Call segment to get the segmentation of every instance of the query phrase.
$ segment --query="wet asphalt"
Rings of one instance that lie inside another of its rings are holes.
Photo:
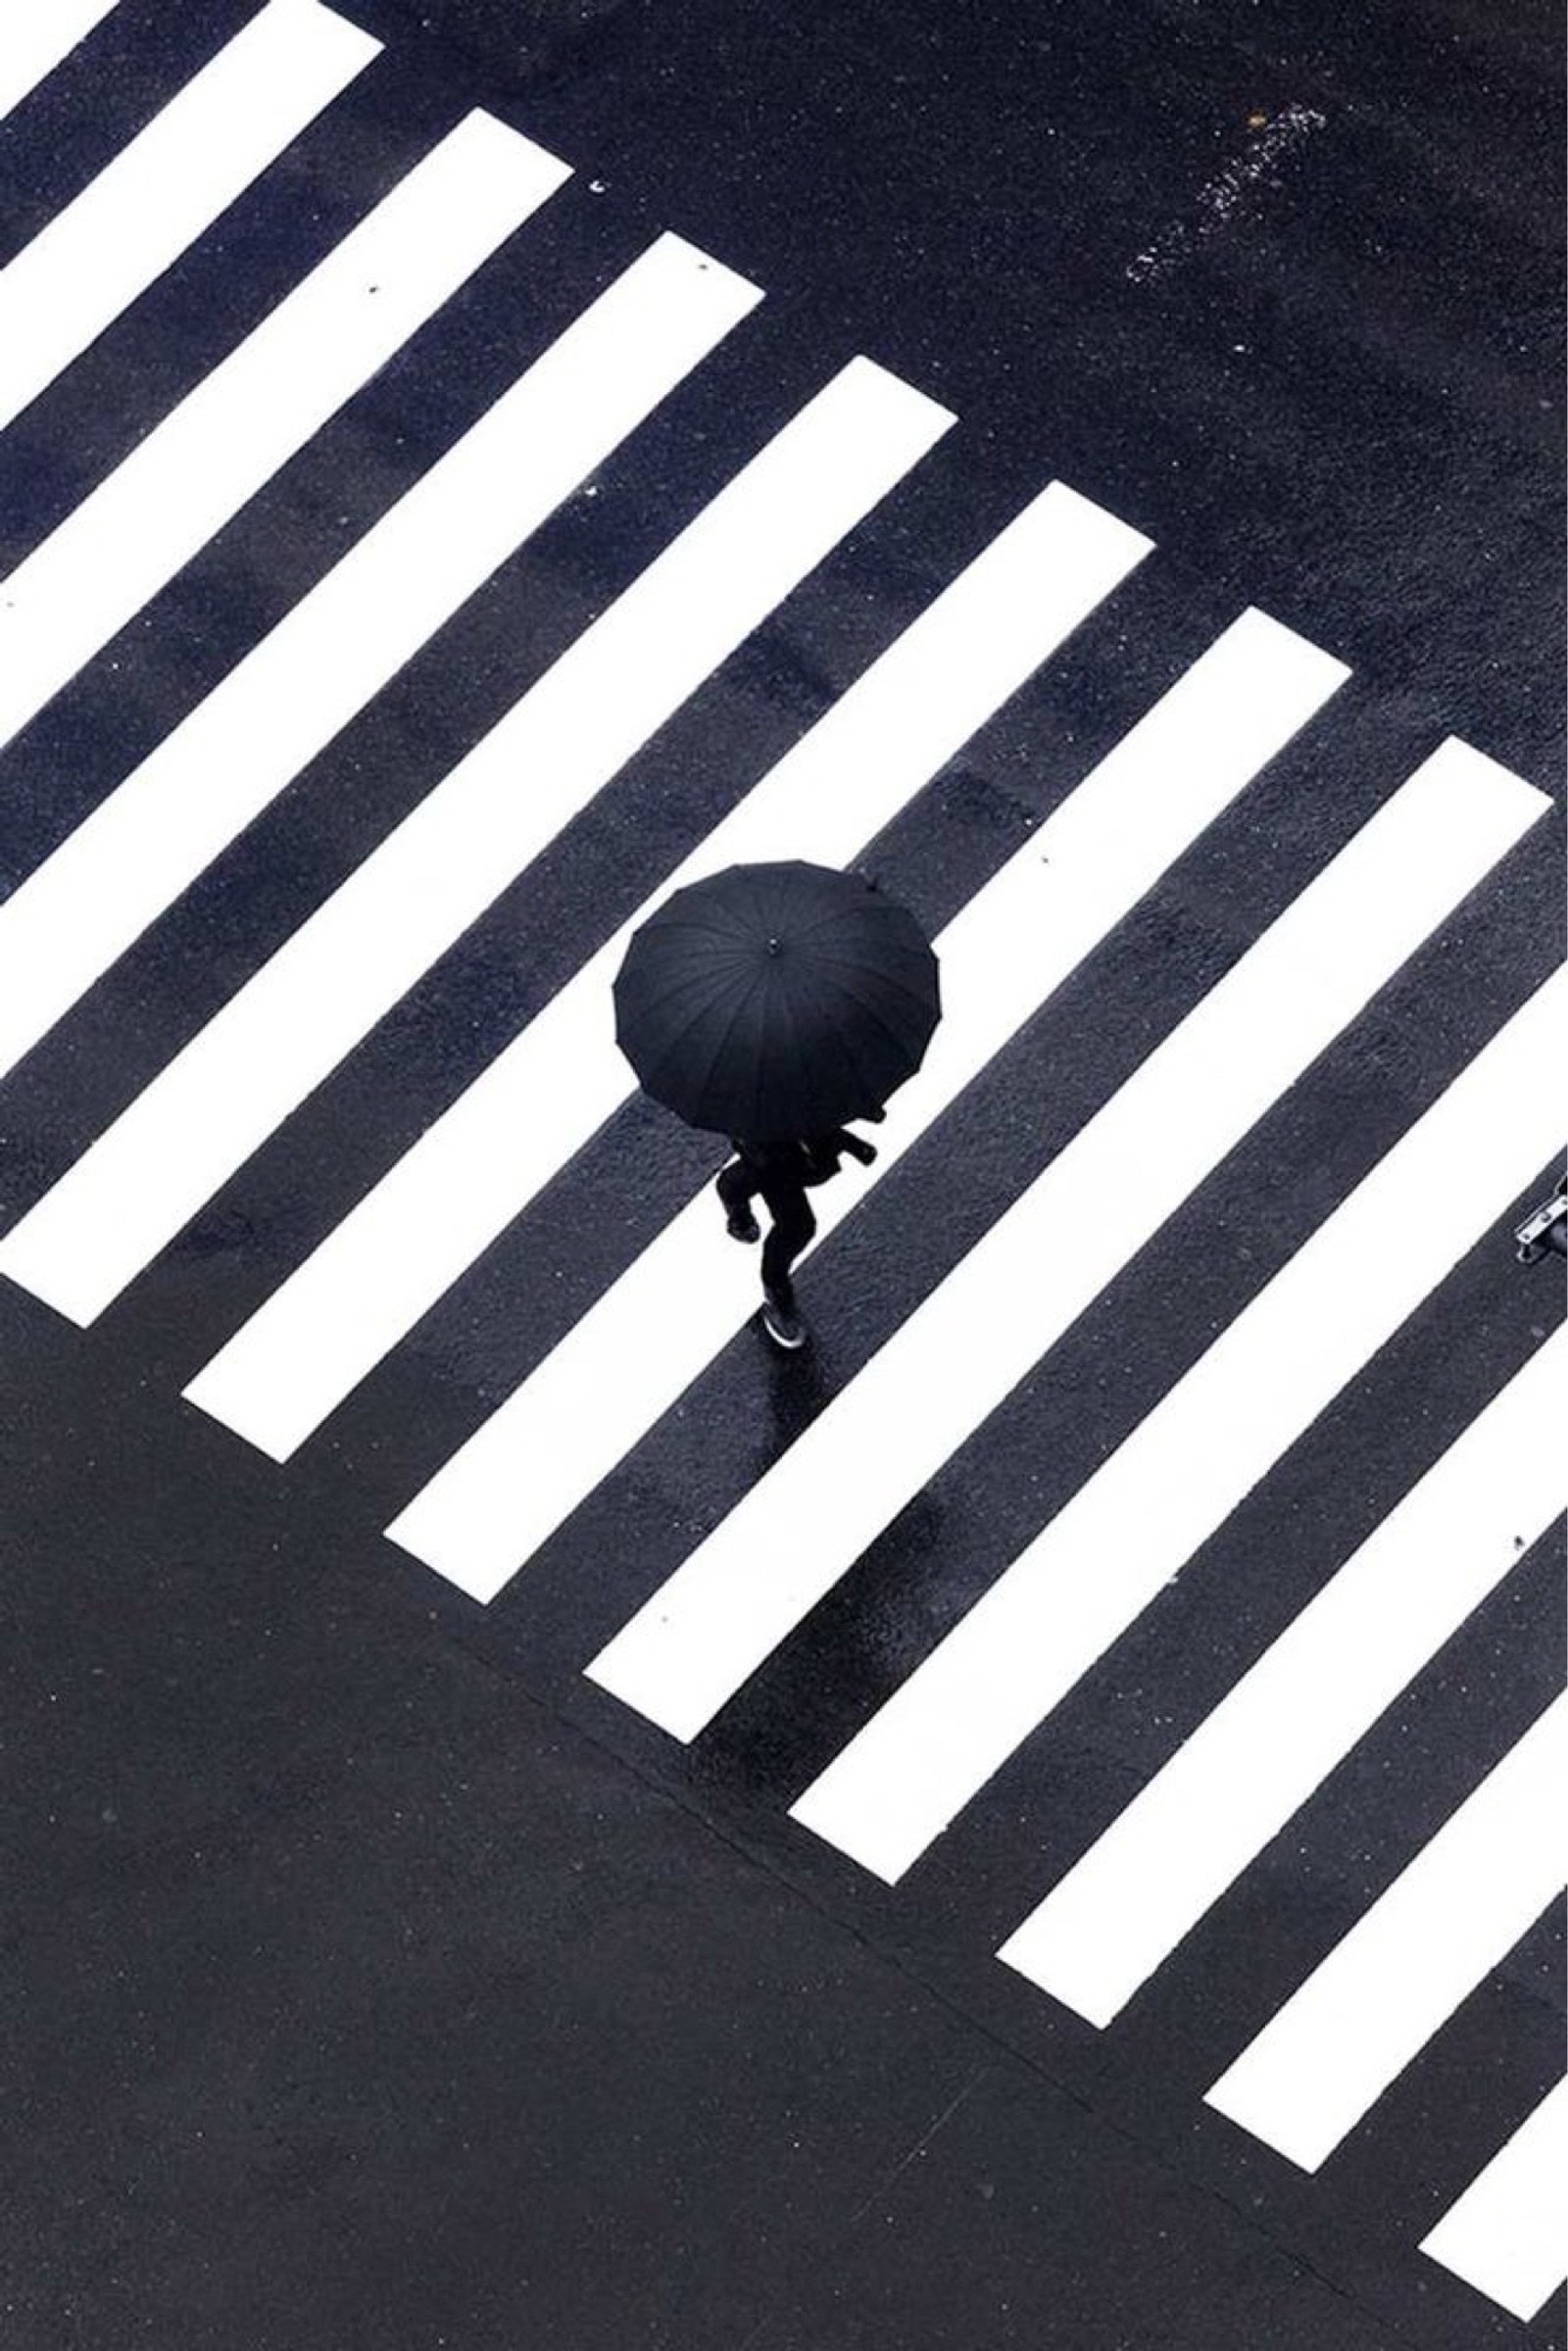
[[[0,877],[21,878],[657,229],[674,228],[768,290],[744,351],[720,352],[6,1084],[0,1097],[0,1212],[9,1220],[105,1123],[725,479],[749,446],[860,351],[955,409],[917,490],[833,556],[91,1331],[0,1285],[0,1546],[6,1567],[0,2344],[18,2351],[1562,2351],[1561,2315],[1520,2326],[1412,2248],[1561,2065],[1561,1920],[1547,1917],[1310,2181],[1200,2108],[1202,2087],[1563,1683],[1561,1540],[1542,1543],[1319,1795],[1289,1850],[1101,2037],[989,1956],[1037,1891],[1117,1809],[1561,1316],[1560,1282],[1511,1267],[1505,1234],[1481,1246],[901,1889],[876,1887],[784,1818],[786,1804],[1561,956],[1561,816],[1541,827],[888,1533],[766,1674],[682,1751],[581,1680],[581,1666],[1411,767],[1456,732],[1561,799],[1560,28],[1544,7],[882,1],[810,16],[700,0],[341,0],[388,54],[279,183],[238,207],[0,446],[0,559],[8,566],[466,104],[489,107],[572,162],[576,176],[438,335],[398,361],[5,753]],[[818,1344],[785,1365],[753,1333],[715,1367],[534,1562],[525,1586],[479,1611],[384,1541],[380,1529],[715,1165],[712,1143],[631,1105],[342,1409],[278,1469],[178,1398],[182,1382],[860,667],[1047,478],[1059,475],[1156,542],[1158,553],[873,847],[873,867],[935,929],[1245,604],[1255,604],[1353,665],[1332,736],[1308,730],[974,1090],[958,1150],[928,1145],[891,1177],[875,1228],[846,1232],[802,1280]],[[249,12],[241,0],[132,1],[14,124],[0,164],[0,254],[14,250]]]

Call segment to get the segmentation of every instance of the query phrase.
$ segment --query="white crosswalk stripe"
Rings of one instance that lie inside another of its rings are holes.
[[[37,869],[0,923],[0,937],[12,920],[52,941],[39,991],[39,1016],[59,1017],[64,997],[99,976],[349,722],[528,535],[760,300],[759,291],[676,237],[662,237],[631,265],[476,421]],[[28,1007],[10,1013],[27,1038]]]
[[[676,1739],[695,1739],[1200,1188],[1233,1181],[1231,1161],[1542,818],[1546,799],[1486,757],[1446,741],[1384,801],[585,1668],[599,1687]],[[858,358],[759,446],[742,403],[725,484],[0,1239],[0,1273],[81,1324],[94,1319],[753,634],[851,536],[917,515],[954,417],[925,393]],[[1568,973],[1558,971],[1478,1052],[826,1764],[791,1809],[794,1823],[885,1882],[902,1880],[1455,1268],[1559,1145]],[[1153,573],[1149,540],[1074,489],[1052,481],[923,608],[192,1377],[185,1393],[211,1419],[286,1461],[458,1284],[629,1098],[610,981],[637,925],[666,893],[731,863],[777,857],[853,864],[1080,629],[1070,660],[1128,661]],[[658,237],[0,904],[0,1072],[53,1067],[53,1030],[603,463],[758,307],[762,291],[672,235]],[[1539,1344],[1095,1840],[1052,1885],[1020,1880],[1001,1958],[1014,1977],[1107,2032],[1508,1579],[1568,1499],[1559,1449],[1568,1334]],[[0,583],[0,750],[46,709],[415,335],[453,331],[452,298],[569,176],[570,167],[484,114],[470,114],[402,168],[390,190]],[[945,1017],[890,1114],[876,1165],[813,1196],[818,1247],[919,1149],[960,1156],[1026,1028],[1181,859],[1236,842],[1259,779],[1308,725],[1307,759],[1342,757],[1348,668],[1258,612],[1234,619],[948,923],[937,945]],[[1568,1698],[1549,1706],[1274,2014],[1206,2094],[1228,2124],[1314,2171],[1344,2143],[1563,1886]],[[709,1187],[679,1207],[391,1522],[389,1537],[481,1603],[489,1603],[645,1442],[736,1337],[757,1303],[757,1258],[726,1244]],[[368,64],[380,45],[318,0],[269,0],[0,275],[0,431],[203,236]],[[1564,2277],[1568,2089],[1559,2086],[1496,2150],[1421,2251],[1524,2321]],[[111,0],[54,0],[0,23],[0,119],[109,16]],[[550,1604],[549,1571],[517,1585],[515,1610]]]
[[[280,1459],[290,1453],[632,1091],[612,1031],[611,981],[644,907],[620,928],[185,1392],[195,1402]],[[793,856],[836,865],[852,858],[1142,555],[1148,543],[1089,503],[1054,484],[1017,518],[833,707],[669,878],[667,891],[733,863]],[[679,1347],[626,1356],[616,1343],[594,1350],[589,1370],[600,1457],[615,1458],[639,1432],[608,1404],[634,1378],[676,1377],[708,1324],[695,1310],[701,1282],[678,1319]],[[495,1440],[520,1466],[515,1485],[540,1508],[533,1447],[511,1427]],[[556,1427],[545,1444],[559,1475],[572,1459]],[[520,1538],[503,1524],[495,1537],[507,1552]],[[620,1302],[629,1295],[624,1279],[610,1296]],[[475,1591],[470,1567],[458,1579]]]
[[[692,692],[953,422],[947,412],[866,362],[845,368],[700,515],[174,1060],[9,1237],[0,1251],[4,1271],[81,1320],[102,1308]]]
[[[1237,621],[939,936],[947,1009],[917,1082],[902,1094],[894,1121],[879,1131],[879,1179],[947,1109],[1009,1038],[1338,685],[1344,667],[1257,612]],[[509,1401],[391,1526],[392,1538],[478,1598],[489,1598],[741,1326],[756,1302],[754,1266],[712,1247],[714,1208],[706,1195],[695,1200]],[[818,1246],[875,1180],[864,1176],[820,1196]]]
[[[49,0],[49,5],[9,9],[0,24],[0,121],[5,118],[76,48],[111,14],[119,0]]]
[[[1532,2321],[1568,2277],[1568,2222],[1563,2183],[1568,2180],[1568,2079],[1558,2082],[1427,2235],[1420,2249],[1522,2321]]]
[[[223,48],[119,156],[0,272],[0,428],[9,423],[200,235],[374,57],[381,44],[315,0],[268,0],[268,6]]]
[[[1335,1948],[1206,2094],[1208,2103],[1303,2168],[1316,2170],[1467,1995],[1496,1967],[1568,1881],[1568,1835],[1562,1790],[1568,1786],[1568,1695],[1556,1700]]]
[[[592,1678],[678,1737],[693,1738],[1155,1230],[1546,807],[1542,794],[1452,742],[1412,777],[1066,1149],[590,1667]],[[1465,1240],[1550,1151],[1553,1112],[1497,1045],[1479,1069],[1506,1068],[1499,1118],[1486,1142],[1438,1175],[1428,1226],[1435,1263],[1416,1246],[1392,1255],[1361,1212],[1343,1211],[1292,1264],[1078,1498],[798,1804],[795,1816],[885,1877],[898,1876],[1280,1451],[1453,1261]],[[1327,1312],[1317,1263],[1325,1249],[1354,1266],[1342,1311]],[[1056,1547],[1072,1542],[1072,1567],[1054,1565]]]
[[[794,1816],[890,1880],[908,1868],[1062,1696],[1129,1625],[1505,1206],[1552,1151],[1559,1111],[1539,1078],[1568,1045],[1568,976],[1559,971],[1509,1022],[1176,1385],[797,1803]],[[1083,1228],[1083,1210],[1054,1226],[1057,1238]],[[703,1699],[721,1694],[728,1673],[709,1677]],[[1400,1248],[1386,1246],[1396,1219]]]
[[[567,168],[491,118],[475,112],[454,130],[0,585],[0,744],[13,737],[343,404],[564,178]],[[49,959],[63,954],[62,926],[45,889],[29,921],[22,892],[6,903],[0,941],[0,1070],[35,1041],[86,984],[69,961],[57,979]],[[92,941],[72,939],[74,955],[87,955]]]
[[[1095,2023],[1104,2026],[1436,1652],[1568,1505],[1568,1465],[1541,1432],[1568,1425],[1568,1333],[1560,1332],[1544,1345],[1307,1606],[1001,1949],[1007,1964]]]

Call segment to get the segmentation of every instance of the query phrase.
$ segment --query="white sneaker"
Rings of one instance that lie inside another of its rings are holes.
[[[793,1351],[805,1347],[808,1337],[807,1326],[797,1311],[778,1302],[771,1298],[765,1298],[761,1312],[763,1328],[775,1344],[784,1350]]]

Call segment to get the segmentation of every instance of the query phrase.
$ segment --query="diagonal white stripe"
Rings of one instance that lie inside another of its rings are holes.
[[[168,1067],[5,1241],[0,1267],[72,1314],[88,1316],[110,1300],[783,597],[953,423],[948,412],[865,361],[855,361],[765,447]]]
[[[486,115],[475,113],[451,132],[0,586],[0,744],[9,739],[220,528],[564,178],[567,168]],[[81,991],[69,966],[57,982],[48,955],[60,951],[58,910],[49,905],[28,928],[25,888],[7,902],[3,919],[27,931],[24,942],[0,935],[0,1070],[10,1066]],[[92,956],[91,941],[79,941],[74,952]]]
[[[1532,2321],[1568,2274],[1568,2082],[1559,2082],[1422,2241],[1421,2250],[1522,2321]]]
[[[1568,976],[1560,972],[1519,1011],[1185,1375],[806,1793],[795,1815],[890,1880],[905,1871],[1174,1575],[1528,1182],[1553,1150],[1558,1110],[1541,1074],[1560,1061],[1568,1035]],[[1126,1198],[1121,1182],[1088,1197],[1072,1178],[1055,1187],[1050,1225],[1034,1218],[1036,1249],[1014,1270],[1015,1279],[1049,1279],[1092,1215],[1115,1217]],[[1357,933],[1383,937],[1409,883],[1396,869],[1363,906],[1347,906],[1326,954],[1353,960]],[[1168,1048],[1167,1073],[1203,1082],[1181,1039],[1222,1041],[1199,1009]],[[1141,1133],[1180,1150],[1187,1112],[1179,1089]],[[1417,868],[1456,846],[1450,825],[1405,838],[1403,862]],[[1528,824],[1527,788],[1514,779],[1498,800]],[[1290,1010],[1270,992],[1253,1000],[1282,1021]],[[1241,1049],[1250,1060],[1265,1052],[1261,1039]],[[1075,1174],[1101,1163],[1093,1145]],[[1309,964],[1297,983],[1310,994]]]
[[[1208,2091],[1206,2102],[1304,2169],[1316,2170],[1464,1999],[1479,1985],[1561,1890],[1568,1873],[1568,1695],[1555,1700]]]
[[[0,915],[24,927],[11,966],[25,983],[26,1004],[9,1014],[25,1036],[26,1005],[97,978],[263,808],[309,763],[594,466],[622,440],[761,298],[758,291],[675,237],[662,237],[620,275],[26,881],[24,911]],[[43,958],[36,988],[26,977],[29,951]]]
[[[677,1736],[694,1736],[1148,1239],[1544,808],[1545,797],[1459,744],[1448,745],[1427,761],[1034,1183],[869,1364],[593,1663],[591,1676]],[[933,1720],[919,1701],[967,1627],[953,1635],[835,1766],[855,1788],[819,1782],[803,1814],[874,1867],[886,1866],[889,1848],[920,1850],[927,1812],[944,1804],[949,1773],[1000,1741],[983,1779],[1035,1719],[1036,1677],[1048,1685],[1075,1647],[1070,1625],[1056,1638],[1037,1635],[1026,1611],[1022,1638],[1010,1627],[973,1692],[948,1693]],[[1172,1497],[1171,1535],[1252,1459],[1241,1435],[1269,1399],[1286,1415],[1307,1393],[1298,1383],[1259,1383],[1255,1362],[1237,1432],[1218,1422],[1190,1486]],[[1142,1577],[1149,1553],[1142,1517],[1087,1575],[1104,1600]],[[875,1760],[881,1737],[896,1745],[901,1702],[920,1711],[921,1727],[903,1788]],[[1371,1328],[1364,1307],[1403,1293],[1387,1269],[1338,1328],[1354,1342]],[[1006,1604],[997,1594],[1038,1586],[1020,1562],[966,1622]],[[1492,1150],[1521,1127],[1550,1129],[1538,1105],[1494,1132]],[[1471,1204],[1464,1183],[1444,1183],[1437,1193],[1451,1217]],[[1302,1351],[1302,1370],[1322,1374],[1333,1348]],[[1403,1269],[1421,1262],[1415,1249],[1394,1260]]]
[[[633,1090],[612,1034],[611,981],[645,906],[614,934],[185,1391],[192,1400],[278,1458],[286,1457]],[[1142,555],[1148,542],[1061,485],[1053,485],[1004,530],[706,838],[663,886],[668,891],[730,864],[796,856],[830,865],[845,864]],[[672,1361],[667,1341],[617,1367],[622,1388],[640,1372],[657,1383]],[[701,1324],[687,1311],[679,1323],[678,1360]],[[596,1424],[607,1437],[606,1394],[596,1387]]]
[[[1509,1383],[1330,1581],[1000,1950],[1005,1963],[1099,2026],[1104,2026],[1290,1818],[1568,1503],[1568,1462],[1547,1433],[1568,1428],[1568,1332],[1558,1331]]]
[[[874,1176],[849,1176],[815,1197],[819,1244],[931,1124],[1168,865],[1342,681],[1342,665],[1254,612],[1230,627],[952,922],[938,941],[947,1009],[919,1078],[901,1094],[890,1123],[877,1131],[881,1156]],[[731,1339],[756,1305],[756,1261],[716,1242],[717,1214],[706,1188],[394,1523],[392,1537],[477,1598],[489,1598]],[[910,665],[931,681],[939,672],[922,643],[910,644]],[[901,662],[891,684],[903,697],[915,691]],[[597,1017],[608,1032],[607,992]]]
[[[268,4],[0,273],[0,428],[9,423],[190,245],[377,54],[381,44],[314,0],[268,0]]]
[[[4,119],[30,91],[58,67],[118,5],[118,0],[33,0],[29,6],[16,0],[0,24],[0,120]]]

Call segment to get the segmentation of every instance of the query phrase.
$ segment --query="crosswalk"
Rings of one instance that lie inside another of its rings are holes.
[[[1073,1684],[1141,1612],[1506,1205],[1547,1154],[1558,1108],[1532,1080],[1568,1049],[1568,975],[1558,974],[1494,1039],[1091,1478],[795,1809],[797,1817],[888,1878],[907,1868]],[[974,1391],[935,1440],[946,1448],[1028,1363],[1037,1336],[1033,1284],[1054,1273],[1042,1245],[1065,1229],[1041,1206],[1077,1173],[1065,1151],[983,1246],[981,1311],[1023,1298],[1012,1360],[962,1337],[977,1297],[969,1279],[936,1292],[883,1356],[892,1409],[911,1413],[938,1361],[974,1367]],[[758,1641],[751,1617],[729,1638],[740,1611],[695,1626],[666,1592],[595,1662],[594,1675],[646,1708],[705,1719],[749,1669]],[[742,1505],[753,1518],[746,1561],[778,1565],[774,1512],[788,1509],[769,1483],[801,1478],[810,1448],[863,1444],[864,1374]],[[900,1499],[912,1463],[893,1491],[869,1492],[862,1464],[855,1480],[856,1534],[868,1542]],[[828,1527],[811,1527],[830,1546],[812,1553],[818,1578],[848,1565]],[[1078,1248],[1063,1270],[1070,1312],[1083,1298]],[[1414,1200],[1396,1251],[1385,1246],[1400,1203]],[[1168,1068],[1194,1031],[1184,1026],[1162,1050]],[[681,1576],[711,1576],[711,1554],[696,1553]],[[1316,910],[1307,892],[1284,922]],[[1341,970],[1349,962],[1336,911]],[[1222,1048],[1209,1066],[1234,1067]],[[776,1608],[797,1602],[785,1586]]]
[[[629,1095],[628,1074],[612,1040],[610,985],[641,908],[608,942],[187,1389],[190,1398],[278,1458],[286,1457]],[[735,863],[788,855],[846,864],[1140,557],[1144,541],[1059,485],[1052,485],[923,612],[669,878],[668,889]],[[516,1482],[536,1514],[547,1491],[531,1473],[548,1457],[558,1475],[595,1427],[600,1443],[572,1485],[578,1500],[658,1413],[658,1397],[679,1393],[700,1368],[685,1343],[703,1328],[695,1309],[713,1274],[710,1249],[687,1248],[664,1296],[682,1298],[677,1351],[606,1344],[585,1319],[595,1411],[579,1413],[580,1396],[558,1416],[544,1448]],[[609,1416],[603,1370],[612,1360],[621,1366],[620,1396],[633,1376],[660,1383],[649,1410],[632,1426]],[[453,1574],[475,1597],[491,1598],[522,1554],[489,1510],[490,1544],[509,1543],[503,1572]],[[517,1462],[519,1396],[494,1424],[489,1449]],[[623,1312],[638,1284],[629,1271],[595,1310]],[[449,1574],[452,1562],[420,1553]]]
[[[946,413],[866,363],[846,369],[761,452],[362,865],[4,1241],[0,1268],[78,1321],[92,1320],[172,1238],[215,1191],[574,815],[951,421]],[[626,388],[644,409],[651,387],[686,369],[750,304],[753,291],[669,239],[653,249],[658,309],[614,316],[615,353],[594,352],[594,380],[613,384],[613,439],[623,432]],[[673,330],[674,363],[650,331],[655,323]],[[593,409],[579,394],[572,418],[580,430]],[[372,592],[384,604],[387,574],[375,574]]]
[[[1065,1150],[591,1667],[595,1680],[681,1738],[693,1738],[1084,1309],[1128,1251],[1161,1220],[1370,994],[1399,944],[1369,918],[1402,882],[1415,904],[1411,948],[1432,919],[1421,902],[1440,865],[1424,854],[1431,767],[1404,788]],[[1382,1184],[1375,1175],[1287,1267],[993,1591],[851,1753],[893,1740],[898,1763],[882,1771],[871,1835],[835,1837],[882,1875],[897,1875],[1267,1467],[1547,1154],[1558,1106],[1519,1080],[1533,1046],[1566,1045],[1562,983],[1471,1067],[1462,1103],[1446,1100],[1403,1142]],[[1440,1179],[1436,1199],[1460,1224],[1438,1223],[1436,1263],[1382,1248],[1387,1192],[1468,1140],[1485,1169],[1475,1204]],[[1493,1071],[1477,1107],[1500,1112],[1500,1124],[1471,1138],[1464,1120]],[[821,1833],[825,1792],[796,1810]],[[921,1700],[938,1681],[939,1745]],[[1494,835],[1460,881],[1477,879],[1496,850]],[[858,1770],[847,1754],[835,1786]]]
[[[1546,794],[1452,735],[1386,779],[1279,910],[1261,906],[1229,963],[663,1579],[578,1663],[592,1686],[677,1742],[758,1685],[911,1502],[987,1436],[1054,1351],[1241,1158],[1481,900],[1509,921],[1507,881],[1549,807]],[[939,453],[962,464],[965,421],[867,356],[763,430],[737,413],[720,484],[0,1236],[0,1274],[82,1327],[142,1279],[511,889],[846,545],[917,515]],[[1568,1056],[1568,974],[1501,1011],[1487,1039],[816,1771],[788,1810],[805,1850],[831,1849],[888,1886],[911,1874],[1480,1246],[1562,1149],[1562,1104],[1542,1076]],[[631,1092],[610,1007],[627,937],[668,891],[727,864],[781,856],[850,865],[897,822],[918,827],[950,763],[1105,616],[1128,633],[1160,552],[1129,521],[1046,480],[807,724],[695,846],[664,851],[651,893],[585,941],[566,979],[196,1370],[185,1400],[270,1458],[287,1463],[578,1163]],[[46,1072],[87,998],[605,465],[722,353],[744,348],[764,291],[681,237],[656,233],[0,903],[0,1072]],[[1554,1328],[1053,1883],[1025,1883],[997,1954],[1010,1979],[1104,2033],[1544,1539],[1565,1507],[1568,1340]],[[569,201],[571,167],[481,110],[437,128],[380,199],[0,582],[0,791],[11,747],[552,203]],[[818,1195],[817,1252],[974,1148],[974,1118],[1039,1026],[1205,843],[1232,838],[1277,763],[1308,744],[1331,758],[1347,663],[1256,610],[1233,616],[950,917],[938,936],[945,1012],[925,1067],[879,1131],[879,1162]],[[1552,1905],[1568,1879],[1559,1827],[1564,1701],[1548,1704],[1206,2091],[1214,2122],[1310,2173],[1329,2166],[1397,2078]],[[724,1245],[706,1184],[667,1217],[400,1508],[392,1543],[480,1605],[527,1611],[540,1558],[700,1384],[722,1377],[755,1304],[755,1262]],[[0,426],[48,430],[50,386],[368,73],[379,45],[319,0],[271,0],[0,270]],[[1486,2167],[1452,2198],[1420,2246],[1495,2309],[1531,2320],[1563,2278],[1567,2244],[1549,2187],[1563,2149],[1562,2087],[1500,2118]],[[62,0],[0,24],[0,117],[20,107],[111,13],[110,0]]]
[[[333,415],[567,176],[555,158],[476,112],[459,125],[269,315],[8,577],[0,618],[0,741],[10,740]],[[17,1017],[24,1006],[28,1026],[10,1032],[4,1050],[6,1067],[58,1018],[96,973],[90,970],[66,986],[6,988]],[[26,901],[45,937],[55,928],[45,893]],[[40,938],[25,941],[17,969],[36,974]]]
[[[1562,2080],[1541,2102],[1422,2241],[1422,2250],[1515,2316],[1527,2321],[1544,2306],[1561,2275],[1562,2180],[1568,2174],[1568,2079]]]
[[[1348,1559],[1090,1850],[1008,1938],[1000,1955],[1042,1988],[1103,2028],[1368,1730],[1568,1505],[1568,1469],[1539,1436],[1568,1409],[1568,1342],[1560,1331],[1536,1353]]]
[[[234,200],[368,65],[380,46],[317,0],[270,0],[264,9],[0,274],[0,427],[11,422],[208,228]]]
[[[1559,1892],[1567,1866],[1561,1793],[1568,1768],[1568,1698],[1558,1697],[1208,2091],[1207,2102],[1305,2168],[1316,2169],[1474,1984],[1485,1979]]]

